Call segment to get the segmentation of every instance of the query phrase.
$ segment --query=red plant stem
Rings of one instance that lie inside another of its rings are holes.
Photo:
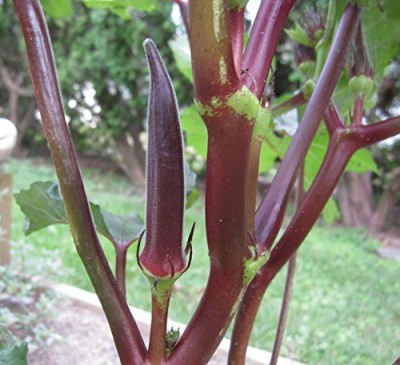
[[[319,172],[303,201],[276,247],[272,250],[271,255],[266,265],[264,265],[248,287],[241,303],[233,331],[231,343],[235,345],[231,347],[230,354],[230,360],[229,364],[244,364],[245,355],[252,328],[262,299],[265,291],[277,273],[293,254],[311,229],[336,185],[350,158],[356,149],[349,143],[339,143],[340,139],[335,136],[330,144],[323,163]]]
[[[278,360],[281,347],[286,326],[293,285],[295,272],[296,263],[296,259],[297,253],[295,252],[289,260],[287,273],[286,280],[280,314],[279,321],[276,332],[274,344],[271,356],[270,365],[276,365]],[[299,171],[299,175],[297,180],[296,193],[296,209],[299,209],[304,198],[304,162]]]
[[[244,286],[243,276],[244,272],[244,265],[243,261],[247,254],[246,239],[246,186],[252,129],[251,123],[242,116],[234,113],[232,109],[225,107],[219,115],[205,119],[209,134],[206,185],[206,220],[207,236],[211,265],[208,283],[204,294],[196,312],[168,360],[167,364],[207,364],[223,337],[230,322],[236,310],[235,305],[237,304]]]
[[[164,293],[165,300],[161,303],[153,293],[152,298],[152,316],[150,332],[150,337],[148,355],[148,363],[152,365],[160,365],[164,363],[166,356],[166,344],[165,339],[167,328],[168,312],[169,300],[170,302],[171,289],[168,293]]]
[[[263,0],[258,11],[254,24],[252,28],[247,46],[243,57],[241,82],[245,85],[260,99],[261,99],[267,77],[280,35],[289,13],[297,0]]]
[[[354,102],[354,109],[352,119],[352,125],[360,125],[362,124],[363,114],[363,108],[364,104],[363,102],[363,98],[359,96],[356,96]]]
[[[293,96],[289,99],[279,104],[272,107],[271,110],[273,117],[277,117],[291,110],[299,107],[303,105],[307,102],[307,100],[302,92],[299,92]]]
[[[358,125],[351,128],[358,138],[358,142],[361,147],[366,147],[396,135],[400,133],[400,116],[396,116],[380,122],[374,124],[368,125]]]
[[[260,153],[262,145],[262,139],[253,139],[251,143],[250,156],[249,170],[247,195],[247,224],[246,224],[248,232],[254,239],[255,233],[255,213],[257,201],[257,195],[258,183],[259,169]]]
[[[231,348],[230,358],[232,360],[231,364],[241,364],[244,358],[252,327],[261,301],[266,290],[278,272],[298,248],[311,229],[336,186],[339,179],[352,155],[359,149],[381,141],[400,133],[400,116],[371,125],[337,129],[331,140],[322,165],[300,208],[296,213],[280,240],[273,250],[267,263],[259,272],[250,284],[245,294],[237,315],[231,341],[236,347]]]
[[[261,203],[256,213],[256,238],[258,242],[262,242],[263,249],[267,250],[271,247],[279,231],[290,192],[294,183],[298,167],[303,160],[307,152],[335,88],[345,61],[346,56],[356,31],[361,14],[360,9],[354,5],[348,5],[344,13],[327,60],[315,89],[308,103],[301,122],[286,153],[278,171],[264,200]]]
[[[116,265],[115,274],[116,280],[123,295],[126,299],[126,263],[127,251],[129,247],[119,246],[121,245],[115,245],[116,259]]]
[[[195,98],[204,104],[208,104],[213,97],[224,96],[230,94],[237,89],[238,80],[235,69],[232,50],[227,2],[223,0],[190,0],[189,5],[191,34],[190,35],[193,75]]]
[[[179,7],[182,19],[189,39],[190,39],[190,30],[189,11],[189,5],[187,0],[174,0],[174,1]]]
[[[339,112],[336,107],[334,103],[331,101],[325,111],[324,116],[325,124],[327,128],[329,135],[332,136],[337,129],[340,128],[344,128],[344,125],[340,116]]]
[[[271,255],[266,265],[260,271],[266,282],[270,282],[284,264],[298,248],[307,235],[318,218],[322,210],[337,184],[348,162],[354,153],[360,146],[358,142],[352,136],[348,135],[346,129],[342,129],[333,135],[321,168],[305,197],[303,203],[300,208],[295,214],[280,240],[271,252]]]
[[[108,319],[122,365],[141,364],[145,357],[146,351],[144,343],[124,298],[114,278],[101,247],[95,230],[76,158],[68,130],[57,79],[50,39],[39,0],[13,0],[21,23],[27,47],[31,76],[44,129],[52,157],[54,161],[64,201],[69,222],[77,250],[83,262]]]
[[[278,361],[279,356],[284,334],[287,320],[293,285],[296,263],[296,258],[297,254],[295,252],[289,260],[285,286],[279,321],[276,334],[273,348],[270,361],[270,365],[276,365]]]
[[[234,65],[228,13],[228,0],[193,0],[189,2],[191,27],[191,43],[195,98],[208,111],[202,113],[208,132],[208,151],[206,183],[206,219],[207,237],[210,260],[210,273],[207,286],[197,310],[185,331],[167,360],[166,364],[207,364],[223,337],[236,311],[236,307],[244,287],[244,259],[248,253],[246,242],[246,187],[253,123],[249,117],[225,102],[224,97],[231,97],[239,85]]]
[[[236,73],[239,79],[241,73],[241,69],[243,54],[244,30],[244,20],[245,8],[234,8],[229,10],[230,31],[231,35],[232,43],[233,56]]]

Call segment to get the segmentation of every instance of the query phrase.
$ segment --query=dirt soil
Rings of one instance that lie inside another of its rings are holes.
[[[42,321],[50,331],[54,339],[50,345],[37,344],[35,341],[29,346],[28,359],[28,365],[69,365],[73,364],[82,365],[118,365],[120,363],[108,325],[104,313],[99,309],[88,307],[84,304],[79,304],[68,299],[69,300],[61,300],[57,306],[57,313]],[[209,363],[209,365],[217,365],[226,364],[226,354],[222,353],[217,353]],[[11,331],[21,339],[27,336],[32,336],[32,329],[25,328],[25,333],[20,327],[18,331]],[[138,323],[139,327],[145,341],[148,342],[149,330],[148,326]],[[259,362],[250,362],[254,365],[259,365]]]
[[[103,313],[94,311],[70,303],[68,304],[62,304],[56,317],[47,324],[51,330],[56,333],[58,338],[51,346],[41,347],[33,351],[29,351],[28,360],[29,365],[69,365],[73,364],[86,365],[108,365],[119,364],[118,356],[114,346],[112,336]]]
[[[400,228],[392,228],[391,230],[384,232],[380,232],[375,234],[374,236],[377,240],[381,242],[381,246],[376,251],[379,256],[385,259],[392,260],[400,260]]]

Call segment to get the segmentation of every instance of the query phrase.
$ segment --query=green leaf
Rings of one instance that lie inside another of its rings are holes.
[[[189,164],[185,163],[184,167],[185,189],[185,194],[186,198],[185,209],[187,209],[191,207],[198,198],[199,196],[199,192],[196,188],[196,181],[197,177],[195,173],[191,170]]]
[[[190,47],[186,36],[175,40],[170,40],[169,45],[173,53],[176,64],[178,68],[187,79],[193,82],[192,67],[191,60]]]
[[[137,240],[142,232],[143,232],[144,226],[143,220],[135,213],[125,216],[117,215],[110,213],[102,209],[98,204],[90,203],[92,213],[96,226],[98,232],[112,241],[118,244],[128,244]]]
[[[274,167],[277,161],[282,159],[289,145],[291,140],[290,136],[283,132],[276,131],[272,128],[268,128],[265,136],[263,145],[261,150],[260,161],[260,165],[259,169],[260,173],[264,173],[268,171]]]
[[[232,8],[237,8],[241,9],[245,8],[249,0],[229,0],[229,8],[234,9]]]
[[[384,69],[392,60],[400,54],[400,34],[399,30],[400,14],[400,0],[385,0],[382,5],[383,11],[380,10],[377,1],[369,8],[364,10],[362,20],[364,27],[370,53],[375,71],[375,73],[382,77]]]
[[[197,200],[199,196],[199,191],[195,188],[190,191],[191,192],[187,195],[186,200],[185,209],[189,209]]]
[[[150,12],[159,9],[160,5],[160,0],[83,0],[83,2],[87,7],[94,8],[108,9],[115,13],[123,18],[130,18],[130,9],[132,8],[138,11],[143,11]]]
[[[373,157],[373,155],[371,151],[367,149],[361,149],[355,153],[349,162],[348,167],[347,165],[346,171],[349,171],[357,173],[364,173],[368,171],[371,171],[377,174],[380,174],[380,172]]]
[[[334,199],[333,198],[329,198],[322,212],[322,216],[325,222],[329,224],[331,224],[340,219],[340,212],[336,203]]]
[[[186,144],[192,146],[200,156],[201,155],[205,160],[207,155],[207,131],[204,123],[198,113],[194,104],[184,109],[181,115],[181,124],[186,136],[185,135]]]
[[[58,1],[50,0],[41,0],[41,3],[45,14],[56,19],[58,19],[64,17],[71,17],[73,13],[72,8],[71,0],[56,0]]]
[[[292,40],[302,45],[309,47],[313,47],[313,45],[309,37],[308,36],[307,31],[303,28],[297,23],[296,23],[294,28],[286,30],[285,29],[286,32]]]
[[[9,365],[27,365],[27,359],[28,345],[26,342],[22,342],[17,339],[9,332],[7,328],[0,326],[0,364]]]
[[[67,218],[63,200],[60,193],[58,184],[51,182],[34,182],[29,189],[20,192],[14,195],[16,201],[26,218],[24,229],[25,234],[28,235],[38,230],[54,224],[67,224]]]
[[[27,359],[28,345],[26,342],[22,342],[18,344],[12,344],[14,345],[4,347],[0,346],[0,364],[9,365],[27,365]]]
[[[14,195],[17,203],[27,219],[24,228],[26,236],[45,227],[55,224],[68,224],[63,200],[57,183],[50,182],[34,182],[29,189],[23,190]],[[133,213],[127,216],[115,215],[104,210],[94,203],[90,203],[93,218],[98,232],[115,243],[120,244],[131,242],[137,239],[144,228],[143,222],[137,214]]]

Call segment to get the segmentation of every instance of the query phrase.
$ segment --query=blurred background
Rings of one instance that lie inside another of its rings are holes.
[[[186,144],[185,152],[194,191],[186,216],[186,238],[193,221],[197,222],[194,244],[194,260],[191,269],[179,280],[171,307],[171,318],[186,323],[196,307],[207,279],[208,260],[205,237],[203,196],[206,154],[206,131],[194,108],[189,46],[178,5],[162,1],[125,1],[113,6],[100,1],[60,0],[56,2],[43,0],[42,4],[48,21],[68,123],[90,200],[115,214],[126,215],[134,211],[143,219],[145,207],[144,197],[146,153],[146,123],[149,77],[142,44],[149,36],[157,44],[171,76],[177,94]],[[309,364],[389,364],[400,352],[400,283],[398,279],[400,270],[400,194],[400,139],[393,138],[355,156],[318,224],[300,250],[289,318],[282,354]],[[30,348],[39,351],[58,342],[57,331],[39,313],[57,311],[57,301],[49,295],[40,302],[40,294],[29,284],[32,277],[43,276],[88,290],[92,288],[77,255],[66,225],[52,225],[31,235],[24,235],[24,217],[11,194],[26,190],[35,181],[56,181],[30,80],[24,43],[12,1],[0,0],[0,170],[1,214],[0,281],[0,322],[15,336],[30,343]],[[400,43],[399,32],[400,8],[395,1],[386,1],[394,12],[377,15],[371,11],[365,14],[367,38],[371,43],[370,54],[376,76],[373,93],[365,115],[365,124],[400,114]],[[288,31],[281,38],[265,93],[274,106],[299,90],[308,77],[298,69],[298,45]],[[260,167],[259,189],[261,198],[268,187],[298,123],[297,113],[288,113],[274,119],[266,135]],[[276,280],[265,297],[252,339],[252,345],[268,350],[272,347],[284,281],[284,272]],[[323,26],[328,1],[299,0],[286,27],[292,29],[298,24],[311,34]],[[127,295],[130,304],[150,310],[149,285],[137,266],[134,246],[128,254]],[[327,139],[326,131],[320,130],[306,160],[306,185],[310,183],[322,160]],[[335,96],[343,116],[350,115],[346,76],[344,74]],[[246,14],[246,29],[250,29],[260,1],[250,0]],[[34,292],[36,299],[28,304],[33,317],[14,309]],[[101,240],[112,267],[115,253],[109,242]],[[10,306],[10,298],[16,298],[18,305]]]

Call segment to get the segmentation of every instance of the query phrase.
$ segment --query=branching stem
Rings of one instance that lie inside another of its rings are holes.
[[[290,259],[288,265],[286,280],[280,314],[279,320],[276,333],[275,338],[274,344],[271,356],[270,365],[276,365],[278,360],[281,347],[286,326],[289,309],[289,306],[291,298],[294,279],[296,263],[296,259],[297,253],[295,252]],[[304,162],[299,171],[299,175],[297,180],[296,193],[296,209],[299,209],[304,198]]]
[[[273,117],[277,117],[303,105],[307,102],[307,100],[302,92],[299,92],[293,96],[289,99],[279,104],[272,107],[271,110]]]
[[[281,32],[289,14],[296,1],[294,0],[263,0],[261,4],[251,31],[248,43],[243,57],[241,82],[245,85],[260,99],[261,99],[267,77]]]
[[[360,18],[361,13],[359,8],[354,5],[348,5],[341,20],[337,33],[326,63],[312,95],[308,103],[302,120],[295,134],[269,190],[266,196],[258,208],[256,215],[256,240],[263,243],[264,249],[268,250],[272,245],[278,233],[285,211],[288,198],[294,182],[298,167],[304,158],[307,152],[335,88],[344,64],[351,42],[354,37]]]

